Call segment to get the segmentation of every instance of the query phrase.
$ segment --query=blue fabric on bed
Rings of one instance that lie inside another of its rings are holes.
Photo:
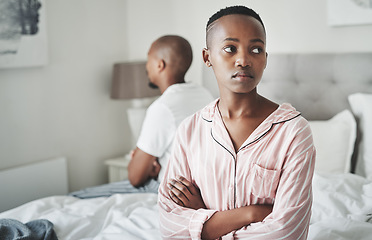
[[[53,223],[47,220],[43,219],[30,221],[25,224],[17,220],[13,219],[0,219],[0,239],[3,240],[58,240],[53,228]]]
[[[129,180],[125,180],[111,183],[93,187],[86,188],[78,191],[72,192],[68,195],[83,199],[88,198],[104,197],[108,197],[114,194],[138,193],[158,193],[159,182],[152,179],[146,182],[144,186],[136,188],[130,184]]]

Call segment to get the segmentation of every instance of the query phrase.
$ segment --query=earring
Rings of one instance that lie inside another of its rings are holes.
[[[206,63],[209,68],[211,65],[211,64],[208,60]]]

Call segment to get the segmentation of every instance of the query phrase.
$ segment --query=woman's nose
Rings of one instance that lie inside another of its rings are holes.
[[[251,66],[251,61],[249,55],[246,53],[242,53],[238,55],[235,62],[235,66],[238,67],[244,67],[242,68],[249,66]]]

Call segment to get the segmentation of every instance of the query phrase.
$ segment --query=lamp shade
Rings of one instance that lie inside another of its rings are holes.
[[[113,74],[111,90],[111,99],[125,99],[142,98],[153,97],[161,95],[160,89],[153,89],[148,86],[149,81],[146,72],[146,62],[144,61],[142,62],[136,62],[118,63],[114,64],[113,70]]]

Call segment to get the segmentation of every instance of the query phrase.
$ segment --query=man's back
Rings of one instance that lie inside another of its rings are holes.
[[[187,117],[193,114],[205,106],[213,100],[212,95],[205,88],[193,83],[181,83],[179,84],[174,84],[167,88],[164,92],[149,108],[146,113],[146,116],[142,126],[141,133],[137,143],[137,147],[149,154],[157,157],[162,169],[159,174],[158,180],[162,180],[163,173],[170,154],[173,140],[176,131],[180,123]]]
[[[171,86],[164,92],[162,97],[158,99],[160,103],[166,105],[172,112],[174,116],[175,122],[177,126],[187,117],[193,114],[204,107],[214,99],[209,92],[205,88],[193,83],[182,83],[180,84],[175,84]]]

